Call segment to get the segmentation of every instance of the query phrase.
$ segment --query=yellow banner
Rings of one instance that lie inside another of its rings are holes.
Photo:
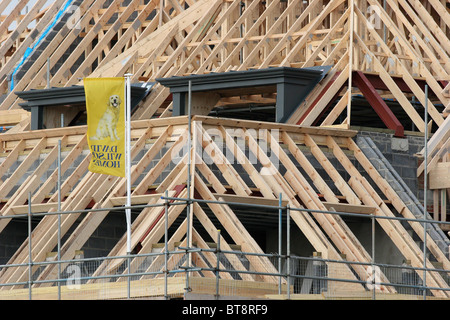
[[[123,177],[125,176],[125,82],[125,78],[84,78],[84,86],[86,101],[88,132],[87,130],[88,143],[92,157],[89,167],[89,171],[98,173]]]

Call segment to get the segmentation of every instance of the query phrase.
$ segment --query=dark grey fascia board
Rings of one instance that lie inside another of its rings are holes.
[[[180,76],[176,76],[168,78],[157,78],[156,81],[169,88],[172,93],[183,92],[188,92],[189,82],[191,80],[191,91],[205,91],[244,87],[254,87],[265,86],[283,83],[292,84],[306,85],[323,75],[323,70],[318,69],[283,67],[275,67],[273,68],[239,71],[230,71],[222,73],[214,73],[198,75]]]
[[[14,93],[19,97],[25,101],[18,104],[24,109],[31,112],[31,121],[30,130],[37,130],[43,128],[44,114],[44,109],[48,107],[55,107],[63,106],[72,107],[86,104],[84,86],[73,86],[69,87],[62,87],[43,89],[34,89],[26,91],[18,91]],[[131,112],[133,113],[137,106],[148,94],[154,85],[156,83],[139,83],[135,84],[131,84]]]
[[[316,67],[303,68],[281,67],[241,71],[232,71],[221,73],[214,73],[197,75],[181,76],[176,76],[168,78],[157,78],[156,80],[162,85],[169,88],[173,96],[173,115],[177,116],[186,114],[186,96],[189,91],[189,81],[191,84],[191,92],[197,92],[214,91],[218,92],[227,89],[252,88],[259,92],[263,88],[273,87],[277,91],[276,106],[276,121],[282,123],[287,121],[292,113],[306,97],[317,84],[324,78],[331,68],[331,66],[318,66]]]
[[[73,86],[71,87],[54,88],[46,89],[34,89],[27,91],[22,91],[14,92],[17,96],[26,102],[19,103],[24,109],[28,109],[35,106],[45,106],[75,104],[85,103],[85,95],[83,86]]]
[[[60,105],[74,105],[85,104],[86,101],[85,96],[84,86],[73,86],[69,87],[62,87],[46,89],[34,89],[26,91],[18,91],[14,93],[26,102],[18,103],[24,109],[28,110],[32,107],[40,107]],[[144,84],[131,84],[131,91],[132,101],[131,105],[132,109],[146,96],[155,83],[146,83]]]

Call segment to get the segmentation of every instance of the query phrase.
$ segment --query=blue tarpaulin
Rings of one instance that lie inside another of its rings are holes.
[[[32,53],[40,43],[47,35],[58,21],[66,10],[68,9],[71,4],[72,4],[73,0],[68,0],[64,7],[58,12],[53,21],[44,31],[42,34],[31,48],[29,46],[26,50],[19,64],[14,70],[12,74],[11,79],[10,90],[12,91],[14,87],[14,76],[25,61]]]

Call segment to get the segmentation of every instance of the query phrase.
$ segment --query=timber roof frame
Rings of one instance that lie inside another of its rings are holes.
[[[244,169],[264,198],[276,201],[279,194],[295,209],[325,210],[335,207],[339,209],[358,211],[364,215],[375,210],[375,215],[388,218],[379,220],[382,227],[413,266],[420,267],[422,263],[422,251],[398,221],[393,220],[396,211],[408,218],[414,218],[413,214],[385,179],[378,173],[353,140],[356,131],[331,128],[305,127],[281,124],[195,116],[192,120],[192,150],[196,156],[192,168],[191,194],[198,194],[202,200],[217,200],[226,199],[228,192],[224,185],[228,185],[236,196],[232,201],[251,201],[254,192],[236,171],[237,167],[226,159],[219,142],[210,137],[209,132],[222,132],[227,145],[233,152],[234,161]],[[62,259],[71,259],[102,222],[112,207],[125,204],[126,179],[88,172],[90,153],[82,153],[87,146],[85,127],[30,131],[28,141],[20,132],[0,135],[2,151],[8,151],[0,169],[4,173],[18,158],[22,151],[27,150],[19,168],[0,185],[0,197],[3,201],[0,211],[4,218],[25,211],[28,192],[32,192],[34,212],[41,210],[52,212],[56,210],[58,192],[48,195],[56,183],[54,171],[43,183],[38,179],[56,158],[57,140],[61,141],[67,152],[62,162],[63,173],[78,156],[83,160],[62,184],[62,211],[95,210],[86,214],[62,246]],[[186,185],[187,173],[186,153],[159,184],[155,181],[172,160],[171,155],[180,151],[187,142],[188,118],[184,116],[132,122],[132,157],[137,163],[132,167],[131,178],[133,182],[132,204],[165,204],[161,196],[167,189],[169,198],[185,199],[187,195]],[[311,243],[316,251],[331,259],[341,260],[344,253],[347,261],[369,262],[372,260],[340,216],[292,211],[292,218]],[[149,252],[164,234],[163,207],[148,207],[139,214],[134,222],[133,247],[138,246],[141,253]],[[208,207],[232,238],[220,240],[223,246],[240,245],[244,252],[262,253],[261,249],[229,206],[210,203]],[[34,231],[33,261],[42,261],[56,243],[56,215],[44,216]],[[192,240],[204,248],[206,234],[214,238],[216,229],[202,206],[191,203],[195,215],[204,230],[195,229]],[[187,245],[185,219],[180,215],[186,205],[169,206],[169,226],[177,220],[182,220],[170,241],[182,241],[183,246]],[[260,132],[259,140],[267,140],[273,150],[279,149],[278,159],[288,171],[281,173],[275,162],[263,153],[251,132]],[[265,175],[246,157],[236,141],[227,137],[233,137],[245,140],[247,147],[268,170],[273,170],[271,175]],[[14,185],[44,150],[46,155],[33,175],[29,175],[12,197],[5,198]],[[429,236],[426,243],[430,251],[447,270],[450,264],[438,241]],[[27,278],[28,270],[5,269],[0,272],[0,281],[7,284]],[[307,147],[332,180],[337,189],[333,190],[305,156],[301,146]],[[269,273],[277,271],[265,257],[249,257],[250,263],[257,271]],[[111,263],[104,262],[92,275],[118,274],[122,259]],[[27,261],[28,249],[26,240],[8,263],[22,263]],[[438,273],[429,271],[426,279],[435,288],[448,286]],[[62,215],[62,235],[66,234],[80,215]],[[122,256],[127,253],[124,235],[111,251],[110,256]],[[351,177],[347,182],[332,164],[330,157],[336,157]],[[56,271],[55,265],[50,265],[40,273],[38,280],[51,279]],[[364,266],[355,265],[351,267],[362,279],[370,275]],[[412,220],[408,221],[420,238],[424,233],[422,225]],[[148,166],[164,146],[168,147],[155,166]],[[206,163],[206,155],[211,158],[219,171],[213,172]],[[270,276],[262,276],[262,282],[275,283],[279,280]],[[141,262],[137,259],[131,262],[130,268],[134,272]],[[395,292],[392,286],[387,285],[380,288],[381,292]],[[0,219],[0,231],[5,228],[10,219]],[[358,169],[349,158],[350,152],[362,167]],[[437,297],[446,297],[446,291],[432,290]],[[368,179],[375,183],[384,194],[377,194]],[[354,279],[354,274],[350,269],[344,272],[347,279]],[[243,280],[255,280],[253,276],[243,273]],[[33,287],[45,287],[50,283],[35,283]],[[239,271],[242,267],[235,260],[234,267]],[[389,280],[382,275],[384,284]],[[8,289],[18,289],[18,284]],[[384,199],[391,201],[389,207]],[[149,194],[149,187],[155,190]],[[145,147],[150,140],[150,148]],[[369,176],[363,176],[364,170]]]

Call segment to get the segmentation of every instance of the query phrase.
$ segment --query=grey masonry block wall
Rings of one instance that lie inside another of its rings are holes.
[[[416,173],[419,164],[417,155],[424,147],[424,137],[419,135],[408,135],[403,139],[407,141],[403,146],[398,144],[396,149],[396,138],[394,138],[392,133],[373,131],[360,131],[357,136],[365,136],[370,137],[384,156],[419,200],[423,203],[424,195],[423,184],[419,183]],[[432,195],[428,195],[427,199],[432,199]]]

